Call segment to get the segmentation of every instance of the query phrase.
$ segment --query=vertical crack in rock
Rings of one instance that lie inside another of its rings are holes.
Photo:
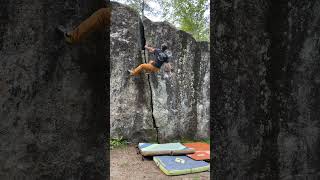
[[[158,127],[156,123],[155,116],[154,118],[153,105],[153,95],[150,79],[150,75],[148,75],[148,83],[150,91],[150,100],[151,110],[151,114],[153,122],[153,127],[154,127],[156,131],[156,136],[158,144],[159,142],[159,132]]]
[[[148,76],[148,83],[150,94],[150,99],[151,113],[153,125],[153,127],[156,131],[156,137],[158,144],[159,142],[159,132],[158,127],[156,123],[156,121],[154,115],[153,106],[154,108],[153,103],[153,93],[150,80],[150,74],[146,75]],[[144,57],[144,62],[147,63],[146,54],[145,55],[145,51],[144,49],[144,54],[143,59]],[[145,39],[145,34],[144,33],[141,35],[144,37],[141,37]],[[144,32],[144,26],[142,26],[143,30],[143,32]]]
[[[144,17],[142,30],[142,19],[138,12],[133,9],[129,6],[113,2],[112,21],[110,37],[111,37],[111,100],[111,116],[110,120],[111,126],[111,137],[117,137],[121,136],[132,141],[150,141],[158,139],[161,142],[171,141],[175,139],[188,138],[188,136],[206,138],[208,137],[209,111],[209,104],[207,99],[208,91],[208,87],[207,83],[209,79],[208,56],[207,46],[201,47],[190,34],[176,28],[168,22],[154,22]],[[171,76],[167,78],[163,73],[164,69],[162,68],[159,73],[152,73],[148,78],[146,74],[135,78],[130,77],[123,69],[132,69],[143,63],[147,60],[151,60],[155,57],[150,53],[145,52],[145,58],[142,46],[145,38],[150,46],[159,47],[162,43],[166,43],[172,55],[170,61],[174,69]],[[199,76],[199,69],[204,73]]]
[[[147,79],[144,75],[134,78],[128,76],[127,72],[124,73],[123,69],[133,69],[143,62],[143,53],[141,50],[141,41],[142,33],[139,31],[142,30],[140,22],[141,20],[140,14],[130,7],[116,2],[112,2],[112,20],[110,36],[111,40],[110,47],[111,64],[110,87],[111,97],[110,101],[111,115],[110,119],[111,129],[111,137],[121,137],[128,139],[132,142],[151,141],[156,139],[156,133],[153,124],[151,114],[149,89]],[[124,22],[123,19],[127,19]]]
[[[153,105],[153,95],[150,79],[150,74],[146,75],[148,76],[148,82],[150,93],[150,99],[151,113],[153,125],[153,127],[156,131],[156,137],[158,144],[159,142],[159,134],[158,127],[156,123],[155,116],[154,118]],[[139,26],[141,22],[141,24],[140,29],[141,27],[140,32],[140,40],[145,42],[143,43],[145,44],[146,39],[144,31],[145,31],[144,27],[143,20],[144,13],[142,11],[142,16],[141,20],[139,16]],[[144,62],[147,63],[146,54],[145,49],[143,53]],[[141,45],[144,44],[140,42]]]

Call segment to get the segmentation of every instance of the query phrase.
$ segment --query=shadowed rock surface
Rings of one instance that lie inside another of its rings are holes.
[[[111,136],[116,137],[123,136],[131,140],[153,140],[158,136],[160,141],[164,142],[182,138],[209,138],[209,132],[209,46],[207,42],[196,42],[191,35],[176,29],[171,25],[165,22],[152,22],[146,18],[144,21],[145,32],[147,43],[154,47],[159,47],[162,43],[166,42],[173,57],[169,60],[173,63],[174,71],[173,76],[168,79],[164,78],[163,70],[159,73],[151,74],[149,80],[147,75],[143,74],[139,77],[129,78],[128,74],[125,70],[134,68],[144,62],[143,55],[139,48],[140,35],[139,28],[139,15],[129,7],[117,3],[113,3],[113,14],[111,30],[111,89],[110,93],[111,101]],[[146,52],[148,59],[153,59],[153,55]],[[153,111],[154,123],[152,116],[152,107]],[[158,127],[158,135],[155,128]]]
[[[3,0],[0,5],[0,133],[0,179],[28,179],[32,180],[41,179],[106,179],[107,173],[105,146],[107,131],[107,124],[105,118],[106,109],[105,80],[107,66],[106,53],[106,43],[108,39],[104,32],[97,32],[81,45],[69,46],[55,33],[55,26],[62,24],[71,28],[79,23],[104,4],[104,1],[76,0],[53,0],[45,1],[15,0],[11,1]]]
[[[320,3],[316,1],[227,1],[215,0],[212,6],[214,14],[211,28],[213,42],[212,51],[212,84],[214,88],[211,95],[213,144],[214,157],[212,165],[212,178],[221,179],[319,179],[320,173],[320,159],[319,154],[320,141],[319,120],[320,98],[319,94],[320,80],[319,42],[320,8]]]

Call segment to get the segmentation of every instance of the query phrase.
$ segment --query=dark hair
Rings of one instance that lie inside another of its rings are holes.
[[[167,49],[167,45],[166,44],[162,44],[161,46],[161,50],[164,51]]]

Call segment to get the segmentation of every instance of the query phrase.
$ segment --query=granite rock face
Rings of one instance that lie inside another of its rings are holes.
[[[105,48],[108,41],[105,30],[93,34],[88,40],[79,45],[69,47],[55,31],[55,27],[60,24],[65,25],[70,28],[75,26],[104,4],[104,1],[76,0],[56,0],[42,1],[18,0],[11,1],[5,0],[0,3],[0,130],[0,179],[84,179],[106,179],[107,173],[107,166],[105,148],[106,137],[108,131],[105,118],[106,108],[105,82],[107,60],[105,54],[109,50]]]
[[[166,43],[172,55],[169,60],[172,64],[174,71],[171,77],[167,78],[164,77],[165,73],[162,67],[160,73],[152,74],[150,78],[153,96],[153,108],[154,116],[159,132],[160,139],[166,140],[170,140],[178,138],[196,139],[209,137],[209,63],[209,43],[205,42],[196,42],[189,33],[180,31],[173,27],[168,23],[159,22],[153,23],[147,19],[144,21],[147,43],[154,47],[160,47],[162,43]],[[153,55],[149,54],[149,59],[154,59]]]
[[[212,51],[212,74],[211,81],[214,88],[211,95],[211,105],[212,119],[211,124],[213,135],[214,159],[212,165],[212,177],[218,179],[318,179],[320,175],[320,159],[319,155],[320,137],[319,120],[320,98],[319,93],[320,79],[319,47],[320,3],[315,1],[225,1],[216,0],[212,5],[213,18],[211,30],[213,42]]]
[[[152,114],[150,100],[150,93],[146,76],[131,78],[129,75],[128,70],[133,68],[143,62],[140,47],[139,15],[132,9],[128,6],[113,2],[112,5],[112,19],[110,37],[110,65],[111,69],[110,78],[110,128],[112,138],[118,138],[123,137],[131,141],[147,141],[156,140],[156,130],[153,125]]]
[[[196,42],[190,34],[178,30],[168,23],[164,22],[153,22],[145,18],[143,21],[147,43],[151,46],[158,47],[163,43],[167,43],[172,56],[169,60],[173,63],[174,72],[170,78],[164,78],[163,69],[158,73],[148,75],[144,74],[135,78],[129,78],[126,70],[134,68],[144,62],[144,53],[139,48],[140,35],[139,26],[139,16],[131,8],[117,3],[113,3],[113,17],[111,29],[111,89],[110,93],[111,99],[111,137],[123,136],[129,139],[144,140],[149,136],[153,139],[157,138],[162,142],[171,141],[175,139],[186,138],[190,139],[205,138],[209,138],[209,47],[208,42]],[[146,52],[147,61],[153,59],[153,55]],[[142,136],[131,135],[142,132]]]

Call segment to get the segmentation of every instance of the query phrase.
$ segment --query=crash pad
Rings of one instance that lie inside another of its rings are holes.
[[[187,156],[195,160],[209,160],[210,158],[210,145],[206,143],[200,142],[196,142],[192,143],[184,143],[183,145],[187,147],[192,148],[195,150],[195,153],[191,154],[188,154]]]
[[[154,156],[153,159],[157,166],[167,175],[179,175],[193,173],[208,171],[210,168],[210,164],[204,161],[196,161],[186,156]]]
[[[194,149],[186,147],[180,143],[171,143],[159,144],[143,143],[139,143],[138,146],[140,153],[144,156],[164,155],[182,155],[194,153],[195,151]]]

